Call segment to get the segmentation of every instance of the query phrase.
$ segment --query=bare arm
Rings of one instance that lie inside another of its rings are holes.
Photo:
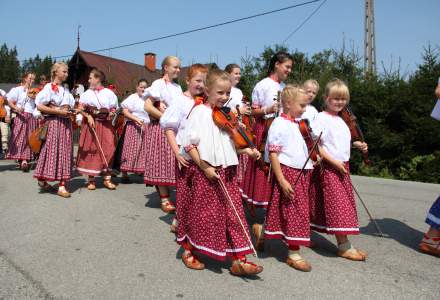
[[[155,119],[159,120],[162,115],[162,112],[155,107],[154,106],[151,97],[150,97],[146,99],[144,105],[144,110]]]
[[[206,177],[210,180],[213,181],[219,179],[219,175],[215,172],[215,168],[210,165],[201,159],[198,151],[196,147],[187,152],[188,153],[195,164],[204,172]]]
[[[187,160],[180,154],[180,150],[176,140],[175,132],[171,129],[166,129],[165,132],[165,134],[167,138],[167,140],[175,155],[178,162],[182,165],[186,167],[190,166],[189,165]]]
[[[43,104],[38,104],[37,107],[38,110],[45,114],[57,115],[62,116],[67,116],[72,113],[65,109],[60,109],[52,108]]]
[[[273,172],[285,196],[289,198],[293,197],[293,193],[294,193],[293,189],[291,185],[285,178],[282,172],[280,163],[278,157],[278,153],[274,152],[270,152],[269,157],[271,164]]]
[[[131,113],[130,112],[128,109],[124,108],[122,112],[123,112],[124,115],[127,119],[131,120],[136,123],[140,126],[143,124],[143,121],[135,116]]]
[[[336,160],[332,157],[331,156],[323,147],[319,146],[319,149],[320,155],[324,161],[328,162],[330,164],[339,171],[344,174],[348,173],[347,172],[347,171],[343,162]]]

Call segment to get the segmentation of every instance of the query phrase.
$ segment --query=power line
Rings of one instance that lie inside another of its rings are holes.
[[[327,1],[327,0],[320,1],[322,1],[318,7],[294,30],[284,39],[282,43],[285,44],[285,42],[289,39],[298,31],[315,15],[318,11]]]
[[[90,52],[96,53],[111,50],[123,48],[141,44],[157,41],[187,34],[205,30],[214,28],[255,18],[287,10],[307,5],[318,2],[322,1],[324,0],[312,0],[292,5],[278,9],[265,12],[249,16],[231,20],[215,24],[194,29],[176,33],[162,36],[142,41],[125,44],[112,47],[95,50]],[[62,58],[71,57],[73,54],[67,55],[52,57],[54,59],[58,59]]]

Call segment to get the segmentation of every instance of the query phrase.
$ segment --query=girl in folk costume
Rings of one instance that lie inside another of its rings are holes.
[[[311,123],[315,120],[318,114],[318,112],[316,108],[311,104],[313,102],[317,95],[319,91],[319,83],[314,79],[307,79],[303,84],[303,86],[308,97],[308,104],[306,108],[306,110],[301,117],[301,119],[306,119]]]
[[[110,90],[103,87],[102,83],[105,78],[103,73],[97,69],[93,69],[90,73],[89,78],[89,89],[80,96],[79,108],[82,112],[77,121],[83,123],[80,136],[77,163],[77,168],[78,172],[88,176],[88,181],[87,188],[90,190],[96,190],[95,176],[104,173],[104,178],[103,183],[106,188],[113,190],[117,187],[111,182],[111,171],[110,167],[113,161],[116,145],[115,131],[112,125],[112,119],[118,107],[118,101],[116,95]]]
[[[176,170],[176,218],[174,218],[171,227],[171,231],[176,233],[177,227],[177,221],[180,214],[185,212],[179,210],[180,203],[180,199],[186,196],[189,192],[187,184],[187,178],[189,163],[186,159],[180,152],[180,147],[182,143],[181,136],[185,126],[185,123],[190,113],[195,106],[203,103],[203,97],[205,90],[204,85],[208,71],[207,67],[201,64],[193,64],[188,71],[186,80],[188,88],[176,102],[165,111],[160,120],[160,125],[164,130],[169,144],[176,157],[178,167]]]
[[[297,87],[287,85],[281,95],[283,113],[273,121],[268,133],[265,154],[265,161],[270,161],[276,180],[272,196],[267,210],[264,233],[266,239],[281,239],[288,245],[289,253],[286,262],[289,266],[302,271],[310,271],[312,266],[299,255],[299,246],[308,246],[310,242],[309,191],[310,178],[313,166],[310,160],[305,164],[308,159],[308,149],[299,127],[299,119],[306,109],[308,101],[305,91]]]
[[[248,104],[243,102],[243,94],[241,90],[236,87],[239,82],[241,77],[241,73],[240,66],[236,64],[229,64],[225,67],[225,71],[230,74],[231,82],[232,86],[231,89],[230,98],[225,106],[230,107],[235,113],[239,113],[239,115],[251,115],[251,109]],[[238,176],[238,180],[240,187],[244,177],[249,156],[243,154],[239,156]]]
[[[368,257],[366,252],[352,247],[347,235],[352,234],[360,234],[355,201],[349,170],[349,162],[351,145],[366,153],[369,149],[366,143],[358,141],[352,143],[350,131],[343,119],[338,115],[348,103],[350,97],[347,85],[339,79],[335,79],[327,84],[324,97],[325,105],[325,111],[319,113],[314,124],[314,132],[322,132],[320,154],[323,159],[322,170],[316,169],[313,175],[310,206],[312,229],[322,232],[335,235],[338,245],[337,255],[352,260],[363,261]]]
[[[282,90],[285,85],[283,82],[291,72],[293,63],[292,56],[282,51],[275,54],[271,59],[269,63],[268,73],[268,77],[257,83],[252,93],[252,114],[257,118],[254,128],[255,139],[257,146],[264,144],[265,128],[266,120],[273,118],[278,111],[279,105],[277,98],[278,92]],[[243,196],[249,203],[263,208],[267,206],[272,192],[272,184],[268,181],[266,173],[260,168],[256,161],[250,161],[246,168],[245,175],[242,186],[243,192]],[[259,241],[263,241],[262,234],[262,226],[259,224],[254,224],[253,229],[255,235]],[[262,249],[262,244],[257,244],[257,249]]]
[[[177,57],[171,56],[167,56],[162,63],[163,77],[154,81],[152,85],[145,91],[144,96],[146,98],[145,105],[145,110],[154,118],[148,131],[149,135],[146,141],[146,155],[148,162],[145,167],[144,178],[145,185],[155,185],[161,197],[161,209],[167,213],[175,212],[175,206],[171,201],[169,195],[169,186],[175,185],[176,181],[176,176],[175,172],[176,160],[174,153],[167,141],[164,131],[160,126],[159,121],[166,108],[173,106],[174,102],[181,98],[183,93],[180,86],[173,81],[177,79],[180,72],[180,61]]]
[[[33,176],[38,179],[38,185],[44,190],[50,190],[53,188],[46,181],[59,181],[58,195],[65,198],[70,197],[70,193],[66,190],[65,185],[66,181],[70,179],[72,171],[73,147],[72,142],[73,138],[72,133],[72,123],[71,119],[74,102],[73,96],[60,84],[67,79],[68,73],[68,66],[62,62],[58,62],[53,65],[51,69],[52,82],[46,84],[38,94],[35,101],[38,109],[41,113],[45,114],[45,123],[47,127],[46,141],[42,146],[36,168]]]
[[[252,248],[249,244],[245,215],[241,203],[241,197],[236,179],[238,159],[235,146],[230,137],[215,124],[213,118],[213,111],[223,106],[229,98],[231,86],[229,75],[225,72],[218,70],[213,70],[208,75],[206,86],[207,102],[203,105],[196,106],[190,114],[182,135],[182,145],[181,150],[192,162],[188,170],[187,184],[190,192],[184,198],[179,209],[186,213],[179,216],[178,236],[177,241],[185,248],[181,258],[188,268],[201,270],[205,266],[197,257],[193,251],[199,251],[215,259],[222,261],[228,256],[233,258],[231,273],[238,276],[253,275],[260,273],[263,268],[247,261],[245,255],[252,252]],[[247,148],[239,151],[256,158],[260,155],[258,151]],[[232,202],[237,211],[231,206]]]
[[[127,172],[131,172],[139,174],[143,174],[145,169],[146,159],[145,146],[149,128],[150,119],[147,112],[144,109],[145,100],[141,97],[147,87],[147,81],[141,78],[138,82],[135,93],[131,95],[121,103],[124,115],[127,120],[126,124],[125,133],[122,149],[120,167],[122,174],[122,182],[129,182]]]
[[[6,96],[11,110],[16,113],[16,117],[14,118],[9,146],[9,151],[6,157],[8,159],[18,160],[21,169],[25,172],[29,170],[29,166],[28,162],[34,159],[34,155],[31,150],[28,143],[28,137],[32,131],[37,128],[37,120],[32,115],[33,111],[35,108],[35,94],[30,95],[35,92],[31,88],[35,78],[34,73],[27,73],[23,76],[21,85],[12,89]]]

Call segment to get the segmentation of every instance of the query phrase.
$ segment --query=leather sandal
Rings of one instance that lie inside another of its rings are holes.
[[[254,225],[253,223],[252,229],[255,237],[255,241],[256,245],[255,246],[256,250],[263,252],[264,250],[264,240],[263,231],[263,227],[261,224],[255,223]]]
[[[340,249],[337,253],[337,256],[345,258],[350,260],[357,261],[364,261],[366,260],[368,255],[367,254],[365,251],[358,249],[353,248],[346,251],[341,251]]]
[[[110,179],[104,179],[103,183],[104,187],[105,187],[110,190],[114,190],[116,189],[116,185],[112,183]]]
[[[96,190],[96,183],[93,179],[93,181],[88,181],[87,185],[87,189],[90,190]]]
[[[41,191],[50,192],[54,191],[54,190],[53,186],[49,184],[45,181],[38,181],[38,186],[39,186]]]
[[[164,213],[174,213],[176,208],[175,207],[168,198],[164,198],[162,199],[161,200],[161,208]]]
[[[177,219],[175,218],[173,218],[172,224],[170,226],[170,232],[175,233],[177,233],[178,223]]]
[[[198,257],[193,254],[192,252],[188,251],[184,251],[184,252],[182,255],[182,260],[186,267],[191,269],[198,270],[202,270],[206,267],[205,266],[202,262],[199,261]]]
[[[263,271],[263,267],[247,261],[246,258],[242,258],[244,259],[235,260],[232,264],[231,268],[229,269],[231,274],[237,276],[253,276],[258,274],[262,272]]]
[[[59,189],[57,193],[57,195],[58,195],[64,198],[69,198],[71,197],[71,193],[69,193],[66,189],[62,190]]]
[[[432,238],[428,237],[425,233],[423,240],[420,242],[419,246],[419,250],[424,253],[439,257],[440,257],[440,238]]]
[[[22,162],[20,166],[21,170],[24,172],[29,172],[30,166],[27,162]]]
[[[297,270],[305,272],[310,272],[312,268],[310,264],[306,260],[302,258],[295,260],[289,257],[287,257],[286,262],[289,266]]]

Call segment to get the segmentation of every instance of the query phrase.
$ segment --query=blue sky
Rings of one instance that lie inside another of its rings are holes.
[[[198,0],[174,1],[169,0],[155,1],[110,0],[106,1],[37,1],[24,0],[20,1],[3,1],[0,13],[0,43],[5,43],[9,46],[17,46],[20,60],[37,54],[57,56],[71,54],[76,50],[76,28],[81,23],[81,49],[88,51],[139,41],[234,19],[303,2],[303,0],[281,0],[277,1],[243,0],[202,1]],[[142,64],[144,52],[155,52],[158,56],[158,65],[163,56],[178,54],[185,66],[195,62],[217,62],[222,67],[231,62],[239,62],[245,54],[258,55],[267,46],[282,42],[320,3],[309,5],[238,23],[174,38],[105,52],[101,54]],[[421,60],[422,48],[430,43],[434,46],[440,46],[440,0],[375,0],[377,62],[379,69],[382,61],[388,68],[392,62],[396,66],[400,57],[402,71],[412,71]],[[328,0],[307,24],[286,42],[289,48],[300,50],[310,55],[324,49],[341,47],[343,38],[363,55],[364,0]]]

